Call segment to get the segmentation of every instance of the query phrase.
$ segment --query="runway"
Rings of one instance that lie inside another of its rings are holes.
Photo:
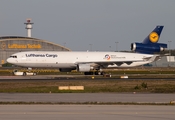
[[[108,104],[113,103],[113,104],[122,103],[153,103],[160,104],[164,103],[168,104],[171,102],[169,101],[175,100],[175,94],[158,94],[134,93],[91,93],[0,93],[0,101],[9,103],[14,102],[33,103],[37,103],[56,104],[62,104],[60,103],[69,104],[86,104],[90,103],[102,104],[100,103],[106,104],[104,103]]]
[[[124,120],[153,120],[174,120],[175,116],[175,107],[171,106],[149,106],[141,105],[137,106],[129,105],[0,105],[0,119],[3,120],[32,120],[30,119],[37,120],[83,120],[113,120],[117,120],[115,119]]]

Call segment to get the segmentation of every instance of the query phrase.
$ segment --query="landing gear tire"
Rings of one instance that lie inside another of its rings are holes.
[[[84,72],[84,75],[93,75],[93,72]]]
[[[24,71],[23,76],[26,76],[26,73]]]
[[[34,73],[33,73],[34,76],[38,74]]]
[[[105,73],[106,72],[101,72],[101,75],[104,75]]]
[[[96,71],[95,74],[96,75],[101,75],[101,72],[100,71]]]

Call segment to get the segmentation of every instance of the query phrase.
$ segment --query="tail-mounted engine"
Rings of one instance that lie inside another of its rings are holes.
[[[161,43],[153,43],[149,44],[137,43],[132,43],[131,46],[131,50],[139,53],[145,53],[152,54],[156,52],[164,51],[167,47],[167,44]]]

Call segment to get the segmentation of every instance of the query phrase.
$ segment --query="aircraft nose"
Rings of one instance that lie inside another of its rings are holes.
[[[7,61],[9,63],[13,63],[13,62],[12,58],[8,58]]]
[[[7,62],[10,63],[10,58],[9,59],[8,57]]]

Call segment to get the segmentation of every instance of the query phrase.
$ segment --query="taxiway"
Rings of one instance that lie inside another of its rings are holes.
[[[42,120],[82,120],[99,120],[117,120],[115,119],[124,120],[128,120],[126,119],[133,120],[174,120],[175,116],[175,107],[171,106],[158,106],[152,105],[154,106],[148,105],[150,106],[141,105],[137,106],[129,105],[0,105],[0,119],[3,120],[29,120],[33,119]]]

